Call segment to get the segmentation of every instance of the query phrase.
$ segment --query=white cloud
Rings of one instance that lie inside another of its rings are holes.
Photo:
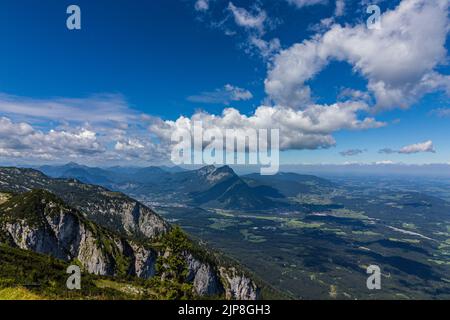
[[[225,109],[222,115],[218,116],[203,112],[196,113],[191,118],[181,117],[174,121],[164,121],[156,118],[148,129],[168,144],[174,132],[182,133],[191,130],[194,121],[202,121],[204,129],[218,130],[223,134],[226,129],[235,129],[243,132],[247,129],[280,129],[280,146],[281,150],[296,149],[309,149],[328,148],[335,145],[335,141],[331,133],[344,129],[353,130],[361,130],[383,126],[384,124],[372,118],[357,119],[356,113],[368,109],[366,104],[359,102],[347,102],[330,105],[312,105],[304,110],[297,110],[281,107],[260,106],[251,116],[241,114],[238,110],[231,108]]]
[[[325,4],[329,1],[327,0],[287,0],[289,3],[294,5],[300,8],[307,6],[315,5],[320,4]]]
[[[207,11],[209,8],[209,0],[197,0],[194,6],[196,11]]]
[[[138,140],[134,139],[127,139],[129,140],[119,141],[117,142],[115,146],[115,150],[121,151],[140,150],[141,150],[145,148],[144,144]]]
[[[264,33],[264,27],[267,17],[266,11],[257,8],[257,13],[253,14],[243,8],[236,7],[231,1],[228,6],[228,10],[230,10],[233,15],[235,23],[239,26],[249,29],[253,29],[257,30],[261,33]]]
[[[434,150],[433,142],[430,140],[425,142],[409,145],[404,147],[399,150],[399,153],[404,154],[410,154],[424,152],[430,152],[435,153],[435,148]]]
[[[277,103],[298,108],[311,100],[311,89],[306,83],[320,72],[333,60],[348,62],[354,69],[368,80],[368,90],[375,96],[377,108],[408,107],[427,93],[439,90],[450,92],[450,76],[438,74],[434,69],[441,63],[445,62],[447,53],[445,47],[446,36],[450,28],[448,13],[449,2],[445,0],[426,1],[422,0],[403,0],[398,7],[383,14],[381,22],[382,26],[380,30],[370,30],[363,24],[352,26],[342,26],[334,23],[326,33],[316,35],[283,51],[276,57],[265,82],[266,91]]]
[[[335,22],[335,17],[327,17],[329,18],[324,18],[319,21],[319,23],[317,23],[313,24],[308,27],[308,30],[318,33],[322,33],[328,30]]]
[[[197,95],[190,96],[186,99],[192,102],[200,103],[223,104],[228,104],[233,101],[243,101],[252,99],[253,97],[252,93],[249,90],[228,84],[226,84],[223,88],[217,89],[213,91],[207,92],[203,92]]]
[[[335,7],[335,13],[334,13],[337,17],[341,16],[345,14],[345,4],[346,6],[345,0],[336,0]]]
[[[160,163],[168,161],[169,150],[167,145],[156,143],[146,129],[143,133],[121,131],[117,132],[114,130],[100,134],[90,129],[82,127],[74,127],[63,130],[52,129],[48,131],[39,130],[29,124],[21,122],[14,122],[5,117],[0,117],[0,154],[3,162],[8,158],[27,163],[39,161],[80,161],[84,163],[103,164],[122,164],[126,161],[132,161],[136,164]]]
[[[389,165],[394,164],[396,163],[391,160],[381,160],[383,161],[379,161],[375,162],[375,165]]]
[[[259,50],[258,51],[263,58],[268,59],[272,57],[279,52],[281,48],[281,44],[279,39],[275,38],[269,41],[267,41],[259,37],[253,36],[252,35],[249,39],[249,44],[251,47],[255,47]]]
[[[308,30],[318,33],[323,33],[329,29],[332,25],[336,23],[336,18],[344,15],[346,6],[345,0],[336,0],[335,5],[335,10],[333,15],[334,16],[321,19],[318,23],[313,24],[308,27]]]
[[[422,153],[427,152],[434,153],[436,152],[432,141],[428,139],[428,141],[423,142],[405,146],[403,147],[399,150],[395,150],[390,148],[386,148],[379,150],[379,153],[384,154],[391,154],[395,153],[402,154],[409,154]]]
[[[238,46],[250,55],[260,55],[264,60],[269,61],[274,55],[278,53],[281,48],[280,40],[278,38],[268,39],[264,39],[264,36],[268,30],[273,30],[281,21],[281,19],[271,19],[268,15],[266,11],[262,9],[261,4],[258,2],[252,5],[249,9],[237,6],[232,2],[228,2],[226,8],[227,14],[225,18],[219,21],[210,23],[214,27],[223,31],[225,35],[236,37],[239,42]]]
[[[0,94],[0,113],[11,117],[18,118],[51,120],[60,122],[83,123],[87,122],[98,124],[105,123],[126,124],[139,118],[139,114],[130,109],[123,96],[115,94],[102,94],[96,95],[86,98],[65,98],[43,99],[34,99],[4,94]]]
[[[123,136],[119,141],[117,141],[114,147],[114,152],[109,152],[109,156],[120,161],[127,160],[125,161],[135,160],[139,160],[145,162],[155,162],[153,161],[163,162],[168,160],[168,155],[170,151],[167,145],[159,144],[155,143],[151,140],[150,136],[130,137]]]
[[[7,158],[26,161],[50,160],[55,161],[74,161],[78,159],[84,162],[101,163],[121,163],[125,160],[136,159],[142,162],[149,161],[157,161],[167,157],[163,146],[158,146],[148,132],[146,126],[147,116],[140,114],[129,106],[123,97],[119,95],[104,94],[82,99],[63,98],[49,99],[36,99],[0,94],[0,155],[3,161]],[[143,147],[137,152],[139,144]]]
[[[3,156],[38,158],[54,158],[58,156],[70,157],[75,156],[91,155],[103,152],[104,148],[99,141],[96,133],[85,128],[78,128],[71,131],[55,130],[51,130],[47,133],[37,130],[30,125],[22,122],[16,123],[3,116],[0,120],[0,149]]]
[[[26,98],[20,99],[16,97],[13,102],[18,106],[35,107],[32,122],[39,113],[39,108],[43,108],[41,117],[53,121],[36,121],[34,124],[28,121],[16,120],[6,117],[0,117],[0,154],[2,158],[22,159],[30,161],[44,160],[61,161],[73,161],[80,160],[86,163],[122,163],[127,160],[135,163],[162,162],[170,157],[171,137],[174,132],[188,129],[193,121],[203,121],[205,128],[219,130],[223,133],[225,129],[235,129],[245,134],[247,129],[279,129],[281,136],[280,146],[282,150],[328,148],[335,145],[334,133],[340,130],[362,130],[386,125],[370,117],[360,117],[369,110],[368,105],[362,101],[339,102],[331,105],[310,105],[302,110],[297,110],[280,106],[261,106],[251,115],[246,115],[233,108],[226,108],[221,115],[198,112],[189,118],[181,117],[174,121],[167,121],[147,115],[139,115],[125,105],[121,107],[120,120],[131,119],[129,124],[124,122],[122,126],[111,126],[105,121],[97,119],[97,109],[92,110],[94,123],[89,122],[87,109],[83,109],[84,114],[78,114],[75,121],[58,123],[58,117],[63,114],[65,118],[75,111],[60,103],[69,99],[58,99],[58,103],[37,101]],[[252,96],[249,91],[227,84],[222,90],[230,101],[245,100]],[[112,107],[107,109],[109,99],[102,102],[98,100],[96,105],[101,105],[105,113],[105,118],[109,120],[107,110],[113,114],[117,114]],[[66,112],[51,116],[49,105],[55,105]],[[23,109],[16,116],[25,117]],[[223,94],[212,98],[223,98]]]

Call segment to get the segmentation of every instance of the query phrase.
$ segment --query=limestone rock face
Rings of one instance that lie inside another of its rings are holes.
[[[150,278],[155,276],[156,272],[155,268],[157,259],[157,253],[155,252],[136,245],[132,246],[134,252],[135,260],[134,266],[136,275],[142,278]]]
[[[54,179],[47,176],[38,171],[30,169],[8,168],[0,168],[0,191],[25,193],[35,189],[43,189],[48,191],[59,197],[68,205],[82,212],[85,217],[99,225],[131,237],[137,237],[154,238],[167,232],[170,228],[169,224],[157,214],[147,207],[135,200],[119,192],[113,192],[102,187],[94,185],[86,184],[74,179]]]
[[[14,205],[8,208],[8,202],[2,206],[3,214],[0,224],[0,228],[16,247],[48,255],[70,262],[76,260],[84,267],[87,272],[98,275],[112,276],[124,273],[147,279],[155,276],[158,255],[169,255],[168,250],[164,253],[149,249],[111,233],[86,220],[78,211],[67,207],[49,192],[40,190],[24,194],[19,201],[27,207],[33,208],[34,212],[29,216],[18,216]],[[193,284],[195,294],[199,296],[217,297],[224,296],[228,299],[241,300],[254,300],[259,298],[259,290],[253,281],[235,268],[218,267],[210,263],[199,260],[191,252],[186,252],[184,256],[188,269],[186,281]],[[130,261],[126,265],[123,261]]]
[[[93,274],[113,276],[121,272],[145,278],[149,278],[155,274],[156,253],[150,250],[122,238],[89,222],[76,210],[65,206],[62,202],[53,195],[46,191],[41,190],[32,192],[13,198],[14,202],[9,206],[8,202],[3,205],[2,225],[0,227],[14,245],[22,249],[29,250],[39,253],[49,255],[67,261],[78,260],[88,272]],[[120,265],[125,260],[133,261],[128,265]],[[25,208],[32,208],[34,212],[27,212]],[[20,203],[21,207],[17,208],[16,203]]]
[[[242,272],[239,272],[235,267],[229,268],[225,268],[221,267],[220,270],[221,277],[224,279],[225,285],[225,294],[227,299],[242,300],[256,300],[260,298],[260,291],[256,284],[248,277]]]
[[[196,259],[189,253],[186,258],[188,266],[189,273],[187,277],[187,281],[193,282],[195,292],[201,296],[218,296],[224,292],[223,287],[216,272],[210,264],[203,263]]]
[[[10,238],[14,243],[18,247],[22,249],[31,250],[39,253],[48,254],[61,259],[67,259],[67,254],[62,250],[58,246],[55,242],[55,238],[51,235],[47,233],[43,230],[38,230],[30,227],[26,222],[22,221],[15,223],[6,223],[4,227]]]
[[[235,267],[228,268],[222,267],[216,268],[207,263],[202,262],[194,258],[191,254],[187,254],[186,257],[189,272],[188,276],[188,280],[193,282],[195,292],[199,295],[204,296],[215,296],[224,295],[227,299],[234,300],[256,300],[260,298],[259,288],[257,286],[253,281],[242,272],[239,272]]]

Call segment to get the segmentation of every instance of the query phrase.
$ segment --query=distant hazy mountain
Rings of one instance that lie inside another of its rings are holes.
[[[303,193],[320,193],[325,189],[329,189],[335,187],[333,183],[325,179],[310,175],[302,175],[294,173],[281,173],[271,176],[263,176],[259,174],[250,174],[242,177],[247,184],[253,187],[272,187],[271,197],[276,197],[278,193],[285,197],[293,197]],[[268,193],[270,191],[266,189]]]
[[[162,200],[167,203],[173,201],[190,205],[235,210],[265,210],[279,208],[284,208],[294,205],[287,198],[297,197],[302,194],[322,194],[330,192],[336,186],[328,180],[312,175],[282,172],[272,176],[265,176],[255,173],[240,176],[229,166],[220,167],[208,166],[195,170],[187,170],[177,167],[170,168],[153,166],[142,168],[127,168],[123,167],[103,168],[93,168],[72,163],[62,166],[51,166],[39,167],[43,172],[54,177],[73,178],[82,182],[101,185],[110,189],[123,192],[137,198],[154,199]]]
[[[160,168],[165,171],[171,173],[177,173],[187,171],[189,171],[185,169],[178,166],[171,166],[173,167],[165,166],[161,166]]]
[[[268,185],[251,187],[228,166],[217,168],[213,166],[208,166],[195,170],[188,171],[178,167],[171,167],[119,168],[108,168],[104,169],[87,167],[72,163],[62,166],[46,166],[38,168],[52,177],[65,178],[73,178],[85,183],[98,184],[111,189],[127,193],[137,197],[157,195],[172,194],[174,199],[200,206],[212,206],[217,208],[232,209],[263,210],[285,205],[277,202],[270,198],[283,198],[282,194],[273,189]]]
[[[179,167],[159,167],[153,166],[141,168],[131,167],[91,168],[74,163],[70,163],[62,166],[45,166],[38,168],[52,177],[65,178],[73,178],[85,183],[96,184],[140,198],[155,199],[161,199],[161,197],[169,197],[179,203],[184,203],[199,206],[238,210],[264,210],[278,208],[284,208],[289,205],[285,198],[294,197],[302,193],[321,193],[335,187],[330,181],[310,175],[302,175],[295,173],[282,173],[272,176],[264,176],[255,173],[239,177],[230,166],[225,166],[218,168],[214,166],[208,166],[195,170],[186,170]]]
[[[412,164],[383,162],[366,164],[362,163],[337,164],[301,165],[283,165],[280,171],[287,172],[291,172],[324,176],[347,176],[351,175],[370,176],[385,176],[389,177],[396,176],[416,176],[420,177],[424,176],[435,177],[450,177],[450,163],[437,164]]]
[[[85,166],[74,163],[67,163],[69,164],[58,166],[43,166],[35,168],[51,177],[58,178],[71,178],[76,179],[82,182],[94,184],[105,185],[112,183],[120,177],[123,176],[121,173],[117,173],[113,171]]]
[[[83,182],[104,185],[111,185],[115,183],[133,182],[148,183],[159,179],[161,175],[169,173],[175,173],[184,172],[185,170],[177,166],[173,167],[164,166],[160,167],[153,166],[141,168],[142,167],[118,167],[100,168],[81,165],[72,162],[64,165],[56,166],[52,166],[48,165],[35,168],[49,176],[56,178],[73,178]]]

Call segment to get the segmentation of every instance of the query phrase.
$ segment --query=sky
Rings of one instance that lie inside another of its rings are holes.
[[[33,164],[75,162],[91,165],[146,165],[166,163],[170,156],[171,134],[187,130],[194,121],[202,121],[206,128],[215,130],[256,128],[280,130],[281,162],[285,164],[356,163],[450,163],[450,131],[449,2],[445,0],[261,0],[257,1],[187,0],[40,0],[1,0],[0,5],[0,108],[0,164]],[[66,25],[68,5],[77,5],[81,12],[81,30],[69,30]],[[367,7],[374,4],[379,6],[381,14],[379,28],[369,28]]]

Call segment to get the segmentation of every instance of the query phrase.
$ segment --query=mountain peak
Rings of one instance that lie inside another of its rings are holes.
[[[79,169],[83,168],[84,169],[89,167],[82,165],[81,165],[75,162],[70,162],[66,164],[61,166],[63,168],[68,169],[66,168],[73,169]]]
[[[233,170],[228,166],[223,166],[219,168],[214,167],[216,166],[211,165],[202,168],[198,171],[201,176],[205,179],[207,183],[212,184],[214,184],[232,178],[237,177]]]
[[[235,176],[236,174],[232,168],[227,165],[221,167],[216,169],[216,173],[231,175]]]
[[[213,165],[210,165],[203,167],[198,170],[198,172],[202,175],[207,175],[213,173],[216,169],[217,168]]]
[[[208,165],[199,169],[198,171],[207,173],[218,172],[225,172],[234,173],[234,171],[230,166],[226,165],[219,167],[217,167],[213,165]]]

